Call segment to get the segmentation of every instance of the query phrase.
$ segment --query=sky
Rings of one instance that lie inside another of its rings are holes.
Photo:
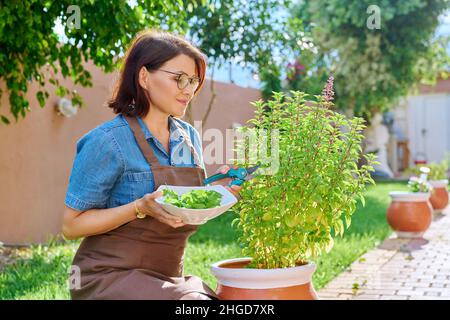
[[[440,25],[437,30],[437,34],[448,35],[450,35],[450,10],[446,10],[448,11],[439,19],[441,20]]]

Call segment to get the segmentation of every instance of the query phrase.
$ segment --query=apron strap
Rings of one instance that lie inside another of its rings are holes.
[[[145,138],[143,131],[135,117],[125,116],[124,116],[127,120],[134,134],[134,136],[142,153],[151,167],[155,166],[155,167],[160,165],[160,164],[153,151]]]
[[[159,162],[150,146],[146,140],[142,130],[136,118],[128,116],[124,116],[128,122],[134,134],[136,140],[140,149],[150,166],[160,166]],[[171,116],[174,124],[176,125],[181,134],[185,139],[189,147],[191,152],[193,155],[196,167],[201,168],[201,166],[198,154],[193,146],[192,141],[186,133],[184,129],[178,123],[176,119]]]
[[[180,131],[181,135],[182,134],[186,141],[194,158],[195,165],[200,168],[201,168],[201,165],[200,160],[198,154],[193,146],[192,142],[190,138],[186,133],[185,131],[178,122],[173,116],[169,116],[171,117],[173,122],[177,127]]]

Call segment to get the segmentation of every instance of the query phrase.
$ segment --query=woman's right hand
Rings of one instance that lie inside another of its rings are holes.
[[[163,191],[159,190],[152,193],[145,194],[141,199],[138,199],[136,204],[139,210],[143,213],[154,218],[163,223],[167,224],[174,228],[182,227],[186,224],[179,218],[170,214],[163,209],[155,200],[157,198],[163,196]]]

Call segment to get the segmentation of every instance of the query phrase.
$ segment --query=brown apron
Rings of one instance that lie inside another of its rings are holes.
[[[70,289],[71,299],[134,299],[177,300],[188,294],[195,293],[207,296],[212,299],[219,299],[214,291],[199,278],[195,276],[183,276],[183,266],[184,250],[188,239],[199,227],[195,225],[187,225],[178,228],[174,228],[149,216],[143,219],[136,219],[104,234],[86,237],[81,243],[74,258],[72,265],[78,267],[81,273],[80,289]],[[174,121],[187,141],[196,162],[196,167],[161,166],[148,143],[136,118],[125,117],[130,125],[136,140],[143,154],[150,165],[155,184],[155,190],[162,184],[184,186],[202,186],[205,175],[205,170],[201,168],[197,154],[189,138],[181,126]]]

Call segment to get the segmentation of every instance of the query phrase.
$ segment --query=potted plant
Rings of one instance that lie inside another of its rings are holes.
[[[217,293],[221,299],[317,299],[311,280],[316,267],[313,261],[319,254],[332,250],[334,236],[343,235],[345,229],[350,226],[352,215],[356,208],[357,196],[364,202],[363,192],[368,183],[375,184],[370,174],[376,162],[373,155],[363,155],[361,145],[364,119],[357,117],[349,118],[331,109],[333,96],[333,79],[330,78],[321,96],[315,96],[315,102],[308,101],[305,93],[291,90],[289,95],[282,93],[274,93],[272,100],[251,103],[256,107],[255,117],[248,122],[253,125],[239,128],[246,136],[267,134],[269,142],[273,136],[278,136],[278,164],[276,171],[263,164],[261,174],[247,183],[240,193],[242,199],[236,204],[240,215],[234,222],[239,227],[243,258],[220,261],[211,266],[211,272],[218,280]],[[239,140],[237,150],[255,150],[248,140]],[[238,166],[248,166],[255,163],[250,158],[234,160]],[[365,156],[367,163],[358,168],[357,163],[360,158]]]
[[[392,200],[390,205],[387,210],[387,220],[390,226],[397,234],[398,238],[420,238],[429,227],[432,220],[432,208],[429,202],[432,186],[427,181],[427,174],[431,171],[426,167],[420,167],[421,173],[420,178],[414,176],[410,178],[408,182],[409,192],[399,191],[393,191],[389,193]]]
[[[441,213],[443,209],[445,209],[449,202],[448,187],[448,182],[447,171],[449,168],[450,158],[450,154],[447,154],[445,158],[439,163],[433,162],[426,165],[430,170],[428,177],[429,183],[433,188],[430,198],[430,202],[433,208],[435,213]],[[420,170],[420,166],[417,166],[408,171],[417,175]]]

